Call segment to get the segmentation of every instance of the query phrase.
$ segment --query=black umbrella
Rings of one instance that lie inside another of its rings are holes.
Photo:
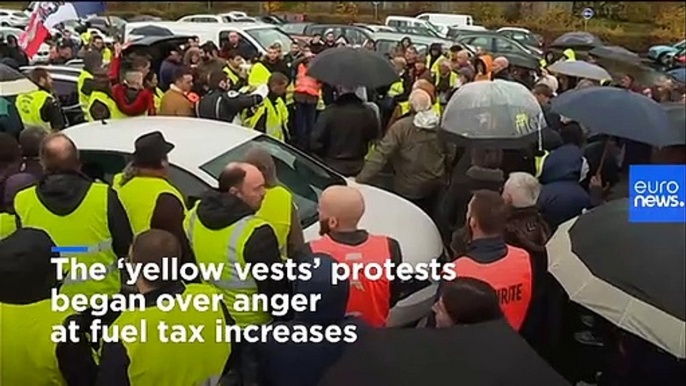
[[[605,204],[561,225],[548,244],[549,270],[566,290],[572,300],[597,313],[618,326],[641,337],[680,358],[685,358],[686,299],[685,290],[686,249],[684,241],[686,226],[685,222],[663,223],[645,223],[629,222],[631,200],[623,199]]]
[[[623,47],[619,46],[599,46],[592,49],[589,54],[594,56],[600,59],[611,60],[633,64],[638,65],[641,63],[640,57],[635,53]]]
[[[534,57],[530,56],[526,56],[521,54],[515,53],[505,53],[501,55],[507,58],[511,66],[520,67],[526,69],[533,70],[537,70],[540,68],[540,64],[539,60]]]
[[[358,343],[346,350],[339,362],[328,372],[320,386],[443,385],[507,385],[511,386],[538,385],[555,386],[569,384],[542,360],[528,344],[502,319],[481,324],[458,326],[446,329],[398,329],[378,330],[362,336]]]
[[[28,79],[20,72],[4,64],[0,64],[0,96],[13,96],[34,91],[38,89],[38,88],[33,82]]]
[[[599,38],[592,34],[587,32],[568,32],[555,39],[550,45],[550,47],[561,48],[571,48],[590,49],[604,45],[602,41]]]
[[[681,102],[672,102],[663,104],[663,106],[667,112],[669,118],[672,123],[673,130],[674,130],[681,135],[681,143],[686,145],[686,105]]]
[[[646,96],[623,89],[612,87],[591,87],[583,89],[567,91],[552,100],[552,110],[564,116],[583,124],[589,131],[625,138],[659,147],[683,144],[683,137],[673,130],[667,114],[662,106]]]
[[[132,35],[147,37],[150,36],[173,36],[174,34],[172,31],[166,28],[153,25],[144,26],[132,29],[129,34]]]
[[[376,88],[390,85],[398,79],[398,75],[391,63],[379,53],[369,50],[346,47],[330,48],[317,55],[309,65],[308,74],[314,78],[331,85],[339,85],[349,87],[363,86],[370,88]]]

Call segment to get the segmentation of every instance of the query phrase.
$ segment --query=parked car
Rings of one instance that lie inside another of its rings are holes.
[[[188,15],[181,18],[177,20],[178,22],[201,23],[230,23],[235,22],[237,18],[233,16],[226,14],[215,15],[209,14],[197,14],[195,15]],[[250,19],[252,20],[247,21],[254,21],[254,19]]]
[[[276,15],[267,15],[265,16],[261,16],[253,18],[255,19],[259,22],[276,25],[281,25],[285,23],[286,23],[286,21],[280,17]]]
[[[495,55],[509,53],[515,53],[527,56],[533,56],[540,59],[542,54],[541,50],[531,47],[525,46],[514,40],[497,33],[485,32],[481,32],[468,35],[458,36],[455,41],[470,46],[474,51],[477,47],[481,47],[484,51],[489,52]]]
[[[289,35],[302,36],[306,36],[305,30],[307,26],[315,24],[310,22],[301,22],[297,23],[287,23],[279,25],[279,28],[284,32]]]
[[[351,25],[329,24],[308,24],[304,26],[303,34],[294,34],[293,37],[300,40],[309,41],[314,34],[319,34],[323,37],[327,31],[332,30],[336,38],[344,37],[349,44],[354,45],[362,45],[367,39],[371,39],[373,32],[367,28]]]
[[[682,40],[681,42],[671,45],[658,45],[650,47],[647,54],[648,58],[661,64],[666,64],[665,60],[669,57],[677,54],[686,47],[686,40]]]
[[[318,200],[323,190],[330,185],[349,185],[358,187],[366,202],[366,211],[359,225],[372,233],[385,235],[395,238],[399,243],[405,263],[427,263],[443,255],[443,245],[439,234],[431,219],[411,203],[393,194],[371,186],[357,184],[351,179],[345,178],[321,163],[291,146],[255,131],[231,124],[212,120],[201,120],[194,118],[160,117],[136,117],[131,119],[90,122],[67,129],[63,132],[79,147],[81,161],[92,177],[111,182],[114,174],[121,172],[131,157],[135,138],[158,129],[175,147],[169,154],[170,180],[193,204],[206,190],[217,187],[219,175],[228,163],[241,160],[252,146],[259,146],[269,152],[275,161],[277,178],[293,195],[306,242],[319,238],[318,213]],[[435,297],[437,284],[423,281],[414,286],[391,311],[388,326],[399,326],[412,324],[424,316],[430,309]]]
[[[396,32],[380,32],[372,34],[372,38],[376,41],[377,53],[386,54],[392,51],[392,49],[399,45],[400,41],[405,37],[409,37],[420,54],[426,54],[431,44],[436,43],[441,43],[443,50],[446,51],[455,43],[450,40],[438,38],[434,38],[418,35],[412,35]]]
[[[0,9],[0,26],[5,27],[25,28],[29,22],[29,18],[24,12],[16,10]]]
[[[544,48],[544,39],[539,35],[534,34],[529,30],[524,28],[510,27],[504,27],[497,30],[496,32],[501,34],[522,44],[531,47],[535,47],[541,50]]]
[[[59,66],[48,65],[44,66],[29,66],[21,68],[22,73],[28,76],[33,69],[38,68],[43,68],[49,73],[53,81],[53,89],[54,93],[58,98],[69,126],[76,125],[85,121],[84,115],[79,104],[77,84],[78,79],[81,69],[77,67],[67,66]]]
[[[482,26],[463,26],[461,27],[449,27],[448,29],[446,38],[453,40],[461,36],[474,34],[476,32],[489,32],[486,28]]]
[[[395,28],[401,31],[405,30],[410,31],[415,29],[423,31],[429,30],[437,36],[444,37],[446,36],[447,31],[444,32],[429,21],[411,17],[401,16],[394,16],[392,15],[387,17],[384,24]],[[430,34],[430,32],[423,32],[422,35]]]
[[[128,19],[128,22],[135,22],[154,21],[162,21],[162,18],[156,16],[148,15],[137,15]]]
[[[351,25],[367,29],[374,33],[379,32],[399,32],[396,28],[384,25],[376,24],[352,23],[354,24]]]

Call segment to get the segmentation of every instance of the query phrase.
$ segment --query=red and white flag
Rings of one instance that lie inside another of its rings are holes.
[[[50,29],[54,28],[56,25],[69,20],[78,20],[79,16],[76,10],[72,4],[67,2],[38,2],[30,17],[29,22],[27,27],[20,37],[19,42],[22,47],[29,58],[31,58],[38,52],[41,45],[46,39],[50,33]]]

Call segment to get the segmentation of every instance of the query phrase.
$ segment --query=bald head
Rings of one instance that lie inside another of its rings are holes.
[[[357,230],[358,224],[365,211],[364,198],[358,189],[346,186],[335,185],[324,190],[320,198],[319,206],[320,226],[320,233],[325,234],[331,231],[350,231]]]
[[[505,69],[509,67],[509,60],[505,57],[501,56],[496,58],[493,61],[493,70],[494,72],[498,72]]]
[[[270,153],[260,146],[254,146],[247,151],[243,161],[258,168],[264,177],[267,187],[271,187],[277,184],[276,171],[276,167],[273,158]]]
[[[241,162],[229,163],[221,173],[219,177],[219,191],[225,193],[233,194],[239,198],[252,209],[256,211],[259,210],[265,195],[265,179],[261,171],[253,165]]]
[[[58,133],[48,135],[43,141],[40,148],[40,161],[45,171],[51,172],[76,171],[80,169],[79,154],[75,145],[68,137],[63,134]]]

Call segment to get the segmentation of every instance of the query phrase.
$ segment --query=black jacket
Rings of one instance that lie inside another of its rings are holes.
[[[255,212],[237,197],[231,194],[210,190],[203,195],[197,210],[198,220],[206,227],[213,230],[217,230],[225,228],[247,216],[254,215]],[[269,265],[282,262],[277,239],[271,226],[264,225],[257,228],[247,240],[244,249],[244,258],[246,262],[254,264],[263,263]],[[277,294],[288,294],[290,290],[288,280],[274,280],[268,279],[263,281],[257,281],[258,291],[270,297]]]
[[[200,118],[217,120],[227,122],[233,122],[234,118],[243,110],[258,105],[263,101],[261,95],[247,95],[241,94],[235,91],[227,91],[219,89],[215,89],[204,95],[196,105],[196,115]]]
[[[87,177],[82,174],[74,172],[47,174],[37,184],[36,191],[38,198],[45,208],[56,215],[65,216],[72,213],[78,208],[85,197],[93,182]],[[114,190],[108,189],[107,212],[108,226],[112,239],[112,247],[115,254],[119,257],[127,257],[133,239],[131,227],[125,211]]]
[[[310,148],[313,153],[319,157],[333,169],[346,176],[355,176],[360,172],[364,164],[364,159],[372,142],[380,138],[381,134],[379,123],[375,112],[368,107],[354,94],[344,94],[320,113],[311,136]]]

